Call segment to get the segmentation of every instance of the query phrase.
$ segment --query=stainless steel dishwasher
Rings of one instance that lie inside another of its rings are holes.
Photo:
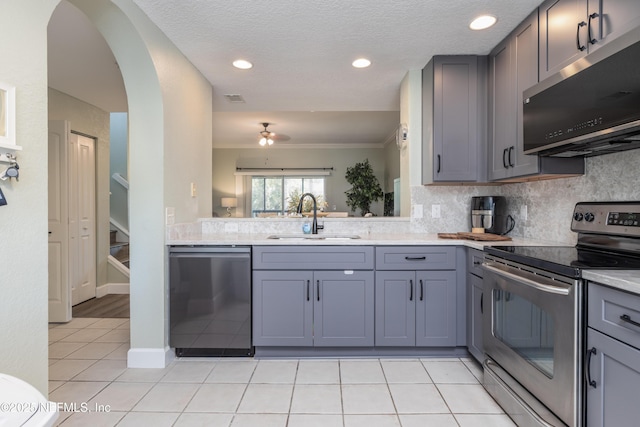
[[[169,346],[175,349],[177,356],[253,356],[251,333],[251,248],[247,246],[172,246],[169,250],[169,324]]]

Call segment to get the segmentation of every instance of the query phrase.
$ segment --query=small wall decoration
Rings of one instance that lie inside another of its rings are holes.
[[[15,87],[4,83],[0,82],[0,147],[12,149],[21,149],[16,144],[15,115]]]

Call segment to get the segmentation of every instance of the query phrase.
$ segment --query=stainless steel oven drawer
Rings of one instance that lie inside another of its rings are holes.
[[[640,348],[640,296],[590,282],[588,286],[588,326],[637,348]]]

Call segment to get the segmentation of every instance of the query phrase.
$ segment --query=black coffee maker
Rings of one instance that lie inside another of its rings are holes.
[[[471,206],[471,214],[470,216],[472,229],[484,229],[484,232],[501,235],[506,234],[512,230],[515,224],[514,218],[507,214],[507,205],[505,197],[499,196],[479,196],[472,197]]]

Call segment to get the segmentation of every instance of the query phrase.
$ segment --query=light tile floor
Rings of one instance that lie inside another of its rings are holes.
[[[127,369],[126,356],[129,346],[129,319],[99,319],[77,318],[66,324],[51,324],[50,329],[49,400],[77,405],[78,411],[60,413],[59,426],[138,426],[277,427],[421,427],[429,426],[496,427],[515,426],[480,385],[481,372],[478,364],[472,359],[332,359],[272,360],[244,358],[180,358],[164,369]],[[94,411],[108,406],[110,411]],[[92,412],[82,412],[84,407]]]

